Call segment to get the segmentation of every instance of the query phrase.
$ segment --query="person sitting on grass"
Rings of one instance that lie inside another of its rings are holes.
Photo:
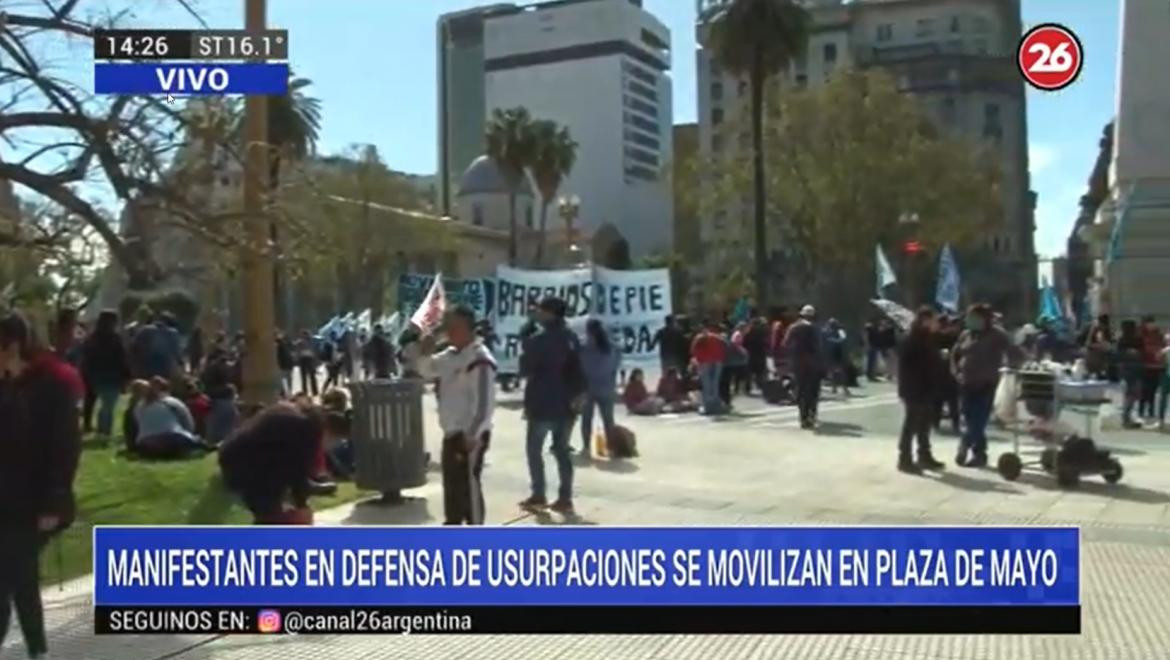
[[[340,480],[347,480],[352,478],[355,471],[355,463],[352,445],[349,439],[351,430],[351,419],[346,413],[324,408],[324,427],[323,442],[328,470],[333,477]]]
[[[238,424],[240,416],[237,399],[238,395],[235,386],[226,382],[221,388],[217,389],[214,393],[208,392],[210,404],[206,420],[206,431],[205,438],[211,445],[217,445],[224,441]]]
[[[222,478],[228,489],[239,495],[253,516],[255,524],[312,524],[312,511],[308,504],[317,452],[324,432],[324,421],[319,409],[305,408],[282,402],[264,409],[244,422],[222,445],[219,452],[219,461]]]
[[[201,438],[205,438],[207,433],[207,420],[211,410],[211,400],[201,389],[197,380],[190,377],[186,377],[181,380],[176,395],[188,408],[194,421],[194,433]]]
[[[149,382],[140,380],[130,386],[139,401],[134,411],[137,424],[137,437],[133,448],[140,456],[151,458],[182,458],[196,451],[205,451],[209,448],[195,433],[194,420],[186,405],[171,394],[169,385],[164,378],[156,377]]]

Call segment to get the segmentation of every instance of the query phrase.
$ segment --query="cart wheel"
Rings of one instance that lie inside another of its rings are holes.
[[[1109,484],[1115,484],[1119,482],[1123,475],[1123,468],[1119,461],[1115,459],[1111,459],[1107,470],[1102,473],[1104,480]]]
[[[1020,458],[1017,454],[1008,452],[1000,455],[997,464],[997,468],[1002,477],[1008,481],[1014,481],[1020,476],[1022,469],[1022,462]]]
[[[1058,450],[1054,448],[1047,448],[1040,454],[1040,463],[1043,470],[1048,473],[1053,473],[1057,462]]]

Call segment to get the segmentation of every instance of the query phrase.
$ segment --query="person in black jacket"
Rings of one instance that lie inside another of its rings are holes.
[[[79,404],[84,388],[76,370],[49,350],[41,350],[28,322],[18,313],[0,318],[0,647],[7,633],[14,604],[30,658],[38,658],[48,652],[39,582],[39,552],[49,537],[71,525],[75,514],[73,483],[80,454]]]
[[[280,403],[264,409],[239,427],[219,448],[219,462],[225,486],[239,495],[253,515],[256,524],[270,524],[283,522],[291,504],[293,510],[306,510],[311,492],[315,455],[324,434],[324,416],[315,409]]]
[[[928,307],[922,307],[917,313],[910,330],[902,342],[898,354],[898,393],[903,402],[905,413],[899,444],[898,470],[915,475],[924,470],[938,470],[944,465],[931,455],[930,434],[936,416],[936,401],[945,365],[935,337],[935,311]],[[911,443],[917,437],[918,462],[914,462],[911,457]]]
[[[124,340],[119,331],[119,318],[115,311],[103,311],[99,315],[94,329],[85,340],[81,349],[81,372],[87,388],[86,404],[83,413],[83,427],[88,431],[91,427],[91,419],[95,401],[97,405],[97,434],[108,438],[112,433],[116,403],[132,375]]]

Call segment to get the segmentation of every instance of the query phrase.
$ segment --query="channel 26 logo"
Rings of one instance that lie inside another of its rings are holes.
[[[1078,79],[1083,67],[1083,50],[1080,40],[1070,29],[1056,23],[1048,23],[1033,27],[1021,39],[1017,53],[1017,63],[1021,74],[1026,82],[1035,88],[1045,91],[1056,91],[1066,88]]]

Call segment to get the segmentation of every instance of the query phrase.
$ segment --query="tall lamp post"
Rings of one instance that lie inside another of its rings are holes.
[[[267,141],[267,98],[261,95],[248,95],[245,104],[245,143],[246,153],[243,197],[244,207],[244,239],[241,255],[241,262],[244,287],[244,317],[245,351],[243,369],[243,400],[249,404],[262,405],[274,402],[279,395],[276,358],[275,331],[274,267],[272,257],[271,227],[264,212],[264,191],[266,187],[269,157]],[[245,0],[245,29],[250,32],[263,32],[266,28],[266,0]]]
[[[921,221],[917,212],[905,212],[900,215],[898,223],[901,230],[903,241],[901,248],[903,267],[903,272],[902,276],[906,295],[906,306],[912,310],[918,305],[916,280],[917,271],[914,267],[918,256],[922,251],[922,247],[916,238]]]
[[[582,261],[581,250],[577,243],[575,223],[579,215],[580,205],[580,198],[574,194],[566,197],[561,197],[558,203],[559,214],[565,224],[566,246],[566,253],[572,267],[581,265]]]

